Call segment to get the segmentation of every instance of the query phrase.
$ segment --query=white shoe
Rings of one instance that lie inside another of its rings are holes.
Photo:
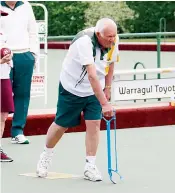
[[[51,165],[52,155],[53,157],[53,152],[49,153],[45,151],[40,155],[40,160],[38,161],[36,174],[37,176],[42,178],[47,177],[48,173],[49,166]]]
[[[22,134],[20,134],[15,137],[11,139],[11,143],[14,144],[29,144],[29,140]]]
[[[102,177],[96,166],[94,166],[89,164],[85,166],[84,174],[84,178],[88,180],[96,182],[97,181],[102,181]]]

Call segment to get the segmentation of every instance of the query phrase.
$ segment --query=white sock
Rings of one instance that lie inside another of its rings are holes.
[[[89,165],[90,164],[91,165],[95,165],[96,157],[97,156],[86,156],[86,164]]]
[[[53,152],[53,148],[47,148],[45,145],[44,151],[49,154],[52,154]]]

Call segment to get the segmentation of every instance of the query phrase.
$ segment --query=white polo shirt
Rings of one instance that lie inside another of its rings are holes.
[[[85,66],[89,64],[92,64],[96,66],[97,75],[99,79],[102,89],[104,89],[105,85],[105,77],[107,74],[107,70],[105,70],[109,68],[109,60],[116,62],[117,62],[118,54],[118,44],[116,43],[111,53],[110,50],[106,54],[101,57],[101,51],[100,47],[96,46],[94,47],[93,40],[92,42],[92,37],[94,33],[94,28],[90,28],[87,34],[86,33],[73,42],[70,46],[67,54],[63,62],[63,65],[60,77],[60,80],[64,88],[71,93],[78,96],[83,97],[89,96],[94,94],[93,90],[89,81],[87,71]],[[96,52],[95,57],[94,54],[94,48]],[[106,62],[108,59],[108,63]]]
[[[9,15],[5,17],[1,17],[0,22],[0,27],[1,29],[7,37],[7,43],[9,47],[12,51],[19,50],[28,50],[32,52],[37,55],[38,55],[39,51],[39,46],[37,26],[33,12],[32,8],[29,2],[25,1],[18,1],[15,8],[13,10],[6,5],[2,0],[1,5],[1,9],[9,14]]]

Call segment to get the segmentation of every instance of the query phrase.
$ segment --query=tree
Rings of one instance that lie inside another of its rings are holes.
[[[132,19],[134,16],[134,12],[127,6],[126,2],[119,1],[109,2],[103,2],[98,1],[94,2],[89,2],[89,6],[85,11],[85,17],[86,21],[85,26],[89,27],[90,26],[94,26],[98,19],[102,18],[103,17],[108,17],[114,20],[118,25],[119,32],[128,32],[130,28],[131,27],[127,25],[130,19]]]
[[[175,31],[175,14],[174,16],[175,8],[175,2],[171,1],[126,1],[128,2],[120,1],[93,1],[95,2],[89,1],[33,1],[33,3],[42,3],[47,7],[49,15],[49,21],[48,30],[49,36],[68,35],[74,35],[78,32],[86,27],[94,26],[96,24],[97,20],[103,17],[109,17],[113,19],[118,25],[119,33],[133,32],[137,33],[148,32],[155,32],[159,31],[160,19],[165,17],[167,25],[167,31]],[[37,19],[42,19],[43,14],[42,9],[37,7],[33,7],[35,15]]]
[[[134,12],[134,19],[131,20],[130,23],[131,21],[133,27],[130,30],[133,32],[155,32],[159,31],[159,27],[160,21],[161,18],[165,18],[167,23],[167,31],[175,31],[175,18],[174,14],[175,8],[175,2],[169,1],[159,2],[161,1],[156,1],[140,2],[128,1],[127,4]]]
[[[69,2],[63,1],[56,1],[58,2],[52,1],[34,1],[31,3],[41,3],[45,5],[48,11],[49,16],[48,21],[48,32],[49,36],[68,35],[73,35],[77,33],[78,31],[83,29],[85,21],[84,12],[87,7],[88,7],[88,3],[87,2],[67,1]],[[37,20],[38,19],[39,20],[43,18],[43,13],[42,9],[37,7],[33,7],[34,12]]]

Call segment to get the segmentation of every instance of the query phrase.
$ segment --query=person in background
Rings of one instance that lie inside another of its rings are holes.
[[[100,128],[101,118],[103,113],[107,116],[113,116],[113,107],[109,102],[111,93],[110,92],[113,77],[114,65],[117,61],[118,55],[118,45],[117,26],[115,22],[108,18],[103,18],[98,21],[95,27],[79,32],[75,37],[70,46],[67,54],[63,62],[63,66],[60,77],[59,92],[56,117],[54,121],[48,129],[44,150],[41,154],[37,166],[36,173],[38,177],[45,177],[48,175],[48,171],[52,158],[54,148],[65,132],[68,128],[76,126],[80,124],[81,112],[83,112],[86,125],[86,138],[85,142],[86,146],[86,161],[84,171],[84,178],[93,181],[102,181],[102,176],[95,164],[97,151],[99,142]]]
[[[33,73],[34,66],[38,58],[39,48],[38,34],[37,30],[37,26],[34,14],[31,6],[29,2],[25,1],[1,1],[1,7],[4,11],[10,14],[2,20],[1,24],[1,28],[7,36],[7,43],[9,47],[13,52],[13,63],[14,67],[12,68],[10,76],[12,83],[12,87],[14,95],[13,97],[14,99],[15,111],[13,116],[11,132],[11,142],[16,144],[29,144],[29,140],[24,136],[24,129],[26,122],[28,111],[30,99],[31,81]]]
[[[7,55],[2,55],[3,51],[1,54],[0,61],[0,123],[1,121],[0,128],[0,140],[1,140],[3,135],[5,126],[5,122],[7,118],[9,113],[13,113],[14,112],[14,108],[12,92],[12,87],[10,79],[10,70],[12,66],[12,53],[7,52]],[[0,144],[0,161],[3,162],[11,162],[14,160],[6,155],[8,154],[5,154],[2,148],[2,144]],[[5,35],[0,30],[0,50],[4,49],[3,48],[7,49],[6,40]],[[2,16],[6,16],[9,14],[0,10],[0,14],[2,18]],[[1,17],[0,19],[1,21]]]

